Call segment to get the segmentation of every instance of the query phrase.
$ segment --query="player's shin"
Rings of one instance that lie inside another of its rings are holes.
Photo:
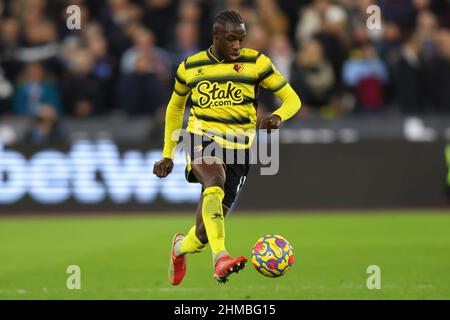
[[[215,260],[221,255],[226,253],[225,248],[225,235],[224,216],[222,206],[222,201],[224,197],[224,193],[223,189],[217,186],[205,188],[203,195],[202,216],[210,246]]]
[[[180,244],[175,246],[175,251],[177,255],[200,252],[204,250],[206,248],[207,244],[203,244],[198,238],[196,235],[196,227],[195,225],[189,230],[188,234],[178,243]]]

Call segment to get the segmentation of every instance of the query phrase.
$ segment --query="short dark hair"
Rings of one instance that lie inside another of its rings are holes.
[[[240,24],[244,23],[243,19],[239,13],[233,10],[225,10],[220,12],[215,16],[214,23],[215,24],[225,25],[227,22],[230,23],[235,23]]]

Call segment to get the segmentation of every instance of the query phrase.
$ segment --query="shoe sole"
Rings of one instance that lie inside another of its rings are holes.
[[[233,273],[237,273],[245,268],[246,262],[242,261],[237,263],[232,267],[229,268],[227,273],[225,275],[221,276],[219,276],[215,274],[213,276],[215,280],[216,280],[218,284],[227,283],[225,282],[229,281],[228,277]]]

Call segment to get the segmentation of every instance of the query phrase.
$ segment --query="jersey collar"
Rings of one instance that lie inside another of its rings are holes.
[[[212,46],[206,51],[207,55],[212,62],[217,63],[221,63],[225,61],[225,58],[224,60],[220,60],[216,58],[213,54],[211,48],[212,50]]]

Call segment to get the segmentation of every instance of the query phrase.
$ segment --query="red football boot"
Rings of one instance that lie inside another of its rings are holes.
[[[245,263],[249,260],[244,256],[236,258],[233,258],[228,255],[225,255],[216,262],[214,270],[214,277],[218,283],[224,283],[228,280],[228,276],[233,272],[237,273],[245,267]]]
[[[172,285],[177,285],[181,283],[185,275],[186,271],[186,255],[176,256],[174,249],[174,246],[176,242],[181,240],[184,236],[182,233],[177,233],[173,238],[172,245],[171,256],[168,275],[169,275],[169,280]]]

